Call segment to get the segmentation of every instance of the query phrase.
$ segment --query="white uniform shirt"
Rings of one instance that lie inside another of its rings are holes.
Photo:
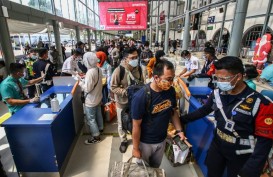
[[[62,72],[65,73],[69,74],[76,75],[76,71],[80,73],[81,71],[78,66],[77,61],[72,58],[74,56],[70,56],[72,57],[67,58],[63,64],[62,68]]]
[[[196,69],[196,71],[192,74],[198,74],[199,72],[199,59],[197,57],[193,56],[191,56],[190,60],[185,61],[185,66],[187,70],[187,73],[194,69]]]

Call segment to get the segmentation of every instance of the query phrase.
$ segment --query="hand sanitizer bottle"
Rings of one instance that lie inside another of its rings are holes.
[[[59,102],[56,96],[56,94],[53,99],[51,101],[51,108],[52,112],[59,112],[60,108]]]

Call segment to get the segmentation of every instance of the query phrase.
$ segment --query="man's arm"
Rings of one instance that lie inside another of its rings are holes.
[[[185,74],[183,74],[183,77],[187,77],[193,74],[194,72],[195,74],[196,69],[194,69],[189,72]]]
[[[111,82],[111,86],[110,88],[113,93],[123,97],[123,96],[127,96],[127,92],[126,88],[121,88],[121,84],[120,81],[121,83],[119,76],[120,78],[120,72],[119,68],[116,68],[113,73],[112,75]]]
[[[179,135],[181,140],[185,139],[185,138],[182,128],[181,123],[177,112],[174,108],[173,111],[172,118],[172,122],[176,130],[178,135]]]
[[[24,105],[30,103],[30,99],[24,100],[10,98],[6,98],[8,99],[5,99],[5,103],[6,102],[11,105],[13,106],[17,106]]]
[[[140,142],[141,128],[142,119],[138,120],[133,119],[133,125],[132,136],[133,146],[132,155],[137,158],[141,158],[141,153],[139,147]]]
[[[178,74],[179,77],[183,75],[183,74],[187,72],[187,69],[185,67],[179,75]]]
[[[43,76],[36,79],[33,79],[28,81],[27,85],[32,85],[42,81],[43,80]]]

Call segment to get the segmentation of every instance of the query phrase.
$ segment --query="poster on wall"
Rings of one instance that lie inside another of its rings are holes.
[[[147,1],[131,1],[129,2],[99,2],[100,22],[100,30],[145,30],[147,27]]]

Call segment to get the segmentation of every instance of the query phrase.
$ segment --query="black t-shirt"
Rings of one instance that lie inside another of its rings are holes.
[[[167,130],[169,121],[172,116],[173,108],[176,108],[176,102],[175,91],[173,87],[166,91],[156,92],[151,89],[151,102],[150,109],[152,122],[149,121],[149,116],[146,110],[146,92],[144,88],[141,89],[137,92],[135,94],[132,101],[132,114],[132,118],[136,120],[142,119],[141,130],[141,134],[140,141],[144,143],[151,144],[156,144],[164,141],[167,135]]]

